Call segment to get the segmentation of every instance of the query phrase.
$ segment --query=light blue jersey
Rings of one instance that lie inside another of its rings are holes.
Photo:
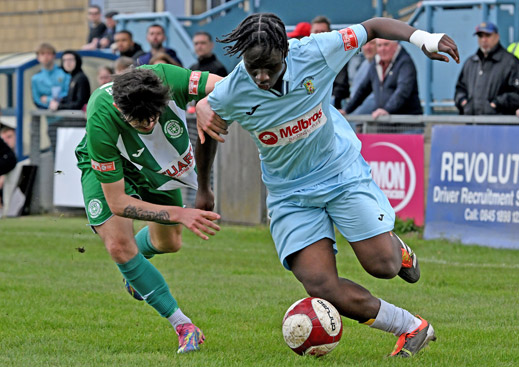
[[[283,195],[312,185],[335,176],[346,169],[359,156],[361,144],[350,126],[341,114],[330,104],[333,82],[337,74],[351,57],[358,52],[367,39],[367,33],[362,25],[356,25],[342,30],[311,35],[300,40],[291,40],[286,60],[287,68],[283,78],[283,92],[260,90],[246,71],[242,60],[230,75],[218,83],[209,97],[209,102],[213,110],[229,123],[236,121],[250,133],[259,150],[264,183],[272,194]]]
[[[290,269],[289,259],[291,255],[324,238],[332,239],[336,251],[334,224],[349,242],[360,241],[391,230],[394,223],[394,212],[384,194],[372,179],[369,166],[360,155],[361,144],[347,121],[330,103],[333,81],[345,64],[367,40],[367,33],[361,24],[343,30],[317,34],[290,42],[282,93],[272,90],[266,91],[258,88],[241,62],[228,77],[217,83],[213,92],[209,96],[210,106],[227,122],[236,121],[249,132],[259,149],[264,183],[268,189],[267,205],[270,218],[270,228],[279,258],[285,268]]]

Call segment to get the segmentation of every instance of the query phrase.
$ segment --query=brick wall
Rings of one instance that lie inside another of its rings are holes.
[[[86,41],[88,30],[87,11],[89,0],[0,0],[0,54],[34,51],[40,42],[49,42],[59,51],[66,49],[79,49]]]

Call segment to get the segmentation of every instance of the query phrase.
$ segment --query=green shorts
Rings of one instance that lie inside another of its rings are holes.
[[[94,171],[90,168],[82,170],[81,182],[86,212],[89,222],[92,227],[98,226],[106,222],[113,214],[110,209],[104,195],[101,184],[98,180]],[[139,177],[132,175],[134,177],[125,177],[125,190],[126,194],[144,201],[154,204],[183,207],[182,197],[180,189],[176,189],[168,191],[162,191],[152,188],[149,183],[143,176]]]

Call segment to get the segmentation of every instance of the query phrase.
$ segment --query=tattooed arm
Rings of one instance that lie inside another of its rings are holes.
[[[213,230],[219,231],[220,227],[212,222],[220,218],[218,214],[210,211],[161,205],[154,204],[137,199],[126,194],[125,189],[124,178],[114,183],[102,183],[103,192],[110,208],[113,214],[124,217],[146,221],[151,221],[159,223],[181,223],[204,240],[209,238],[203,232],[212,235],[216,234]]]

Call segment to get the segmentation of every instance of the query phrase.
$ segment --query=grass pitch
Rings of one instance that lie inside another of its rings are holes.
[[[201,352],[184,355],[176,355],[177,338],[173,328],[150,307],[131,298],[123,288],[122,277],[104,249],[102,243],[85,224],[84,218],[46,217],[0,219],[0,366],[162,366],[274,366],[390,366],[403,365],[430,366],[519,366],[519,251],[500,250],[435,241],[424,241],[415,236],[404,237],[419,256],[423,279],[413,286],[397,278],[388,281],[376,279],[364,272],[344,239],[338,235],[338,265],[340,275],[362,284],[375,295],[427,318],[434,326],[439,340],[412,360],[396,360],[383,357],[392,350],[396,337],[343,318],[344,330],[340,344],[331,354],[319,359],[298,356],[285,345],[281,332],[281,320],[287,308],[296,300],[306,296],[303,287],[280,265],[267,227],[225,226],[215,238],[205,242],[184,230],[184,247],[179,253],[157,256],[152,261],[163,274],[183,310],[204,332],[207,338]]]

